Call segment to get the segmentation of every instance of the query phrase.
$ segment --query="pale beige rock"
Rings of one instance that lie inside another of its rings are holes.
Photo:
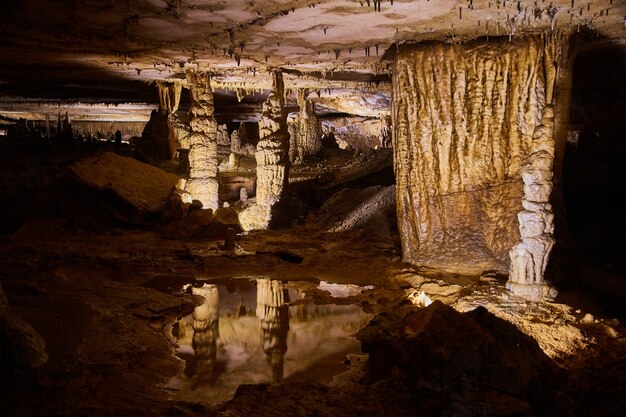
[[[550,254],[555,242],[553,237],[554,227],[554,217],[549,200],[552,189],[553,171],[553,162],[555,149],[554,126],[554,114],[552,105],[548,105],[544,108],[541,124],[535,130],[530,150],[529,162],[522,172],[525,193],[523,201],[524,210],[518,214],[520,229],[521,241],[510,250],[511,263],[509,278],[506,287],[515,294],[531,299],[553,299],[558,293],[543,278]]]
[[[239,130],[234,130],[231,134],[230,140],[231,146],[231,152],[234,153],[241,153],[241,143]]]
[[[222,125],[218,125],[217,134],[217,143],[220,145],[226,146],[230,145],[230,137],[228,133],[227,125],[225,124],[220,124]]]
[[[320,123],[316,115],[315,106],[315,102],[308,97],[309,93],[308,89],[299,89],[296,96],[298,105],[300,110],[295,122],[296,128],[292,128],[289,136],[293,138],[290,144],[291,145],[289,151],[292,164],[297,161],[300,163],[313,156],[319,153],[321,149],[321,139],[322,133]]]
[[[289,156],[289,135],[287,129],[284,95],[284,85],[281,71],[273,71],[273,85],[272,90],[263,106],[263,113],[259,125],[260,138],[255,155],[257,166],[256,204],[243,211],[240,215],[241,224],[244,230],[265,229],[270,226],[273,215],[273,208],[280,202],[288,182]]]
[[[217,147],[217,123],[213,115],[214,110],[213,95],[210,83],[210,77],[207,73],[188,71],[186,75],[191,95],[190,125],[193,132],[190,136],[189,164],[190,170],[186,190],[191,194],[193,199],[202,202],[204,208],[217,209],[219,205],[218,200],[218,191],[219,185],[217,179],[218,170]]]
[[[413,264],[433,267],[453,272],[480,273],[488,269],[506,273],[509,268],[509,250],[519,238],[516,219],[525,190],[534,198],[543,198],[548,191],[537,184],[527,185],[521,180],[522,169],[529,159],[535,128],[540,125],[542,111],[546,102],[546,75],[545,40],[539,37],[523,37],[510,41],[503,39],[457,45],[437,43],[399,47],[393,77],[393,107],[395,164],[399,226],[402,238],[404,260]],[[529,176],[541,174],[546,162],[538,157],[536,168]],[[525,257],[521,249],[516,256]]]

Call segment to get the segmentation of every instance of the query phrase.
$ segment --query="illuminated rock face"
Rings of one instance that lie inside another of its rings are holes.
[[[189,158],[190,173],[185,189],[191,194],[193,199],[201,201],[204,208],[209,208],[214,210],[218,208],[218,186],[217,175],[218,171],[217,148],[217,123],[214,117],[214,109],[213,94],[210,84],[210,76],[206,73],[190,71],[186,74],[191,96],[190,123],[191,128]]]
[[[554,298],[558,292],[544,281],[544,275],[550,253],[555,241],[553,237],[554,229],[554,215],[549,200],[552,190],[554,155],[555,151],[554,128],[554,112],[552,106],[548,105],[544,110],[541,125],[536,128],[531,144],[529,162],[522,171],[522,177],[524,184],[524,196],[522,203],[524,210],[518,213],[521,241],[514,246],[510,252],[511,263],[509,277],[506,287],[514,293],[532,299],[546,299]]]
[[[509,251],[519,239],[516,217],[526,190],[534,186],[522,184],[522,170],[533,151],[533,135],[539,126],[545,105],[553,100],[555,75],[553,42],[535,36],[513,40],[501,39],[489,42],[454,45],[435,43],[398,49],[393,78],[393,103],[395,166],[397,189],[397,209],[405,262],[461,273],[479,273],[489,269],[505,273],[509,270]],[[544,189],[537,189],[531,192],[543,193],[541,199],[547,198]]]
[[[322,135],[321,126],[315,112],[315,102],[309,99],[307,89],[300,89],[297,93],[297,102],[300,108],[296,123],[292,126],[293,131],[289,133],[292,138],[291,145],[289,151],[290,159],[292,163],[301,163],[310,157],[314,156],[320,152],[321,148],[321,137]]]
[[[289,156],[289,135],[287,129],[284,95],[284,85],[281,71],[274,71],[273,77],[272,91],[263,105],[263,111],[259,126],[260,139],[257,145],[255,157],[257,164],[257,185],[256,204],[240,213],[240,222],[244,230],[265,229],[269,227],[274,216],[275,206],[280,202],[288,182]]]

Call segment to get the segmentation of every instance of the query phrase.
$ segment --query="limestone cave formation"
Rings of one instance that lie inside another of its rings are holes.
[[[0,415],[15,417],[56,416],[572,416],[613,417],[626,410],[626,215],[622,199],[626,186],[622,159],[626,154],[626,0],[272,0],[14,0],[0,3],[0,314]]]

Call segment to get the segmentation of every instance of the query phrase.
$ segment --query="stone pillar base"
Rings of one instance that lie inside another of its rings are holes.
[[[508,281],[506,284],[506,289],[510,291],[515,295],[534,301],[553,301],[558,294],[557,289],[545,282],[534,283],[530,284]]]

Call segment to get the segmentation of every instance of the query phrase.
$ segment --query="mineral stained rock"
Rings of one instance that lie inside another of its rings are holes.
[[[206,73],[189,70],[186,74],[191,95],[190,124],[192,132],[190,136],[189,164],[190,168],[189,177],[185,189],[191,194],[193,199],[201,201],[204,208],[217,209],[219,205],[218,200],[218,165],[217,152],[218,148],[217,139],[217,123],[214,116],[214,107],[213,94],[210,84],[210,76]]]
[[[554,114],[552,106],[548,105],[544,110],[541,124],[535,130],[531,144],[529,162],[522,171],[522,177],[524,184],[524,196],[522,203],[524,210],[518,213],[521,241],[510,250],[511,264],[509,278],[506,287],[514,293],[532,299],[555,298],[556,290],[548,285],[544,280],[544,275],[550,253],[555,242],[553,237],[554,231],[554,215],[549,201],[552,188],[555,145],[554,132]]]
[[[47,362],[48,358],[45,341],[30,324],[13,313],[10,308],[8,300],[1,286],[0,287],[0,373],[4,373],[10,370],[25,369],[35,369]]]
[[[263,105],[263,111],[259,126],[260,139],[257,145],[257,150],[255,156],[257,164],[257,186],[256,203],[240,213],[239,219],[243,230],[265,229],[271,226],[274,219],[276,210],[280,208],[281,200],[288,183],[289,157],[289,134],[287,128],[284,95],[284,87],[282,73],[278,71],[273,71],[273,83],[271,92]]]
[[[398,218],[405,262],[461,273],[479,273],[488,269],[507,273],[509,268],[508,252],[519,239],[515,218],[525,192],[520,173],[528,161],[535,130],[540,123],[544,106],[553,98],[554,72],[553,55],[546,46],[548,42],[540,37],[525,37],[510,41],[499,39],[489,43],[472,43],[460,45],[437,43],[401,47],[396,58],[393,76],[393,109]]]
[[[479,415],[469,411],[479,408],[482,415],[561,415],[556,408],[555,394],[564,373],[541,349],[535,340],[519,331],[514,325],[493,315],[482,306],[468,313],[460,313],[439,301],[435,301],[426,308],[404,305],[379,314],[356,336],[362,343],[362,350],[369,354],[365,378],[383,392],[399,387],[407,397],[407,401],[415,401],[414,415]]]

